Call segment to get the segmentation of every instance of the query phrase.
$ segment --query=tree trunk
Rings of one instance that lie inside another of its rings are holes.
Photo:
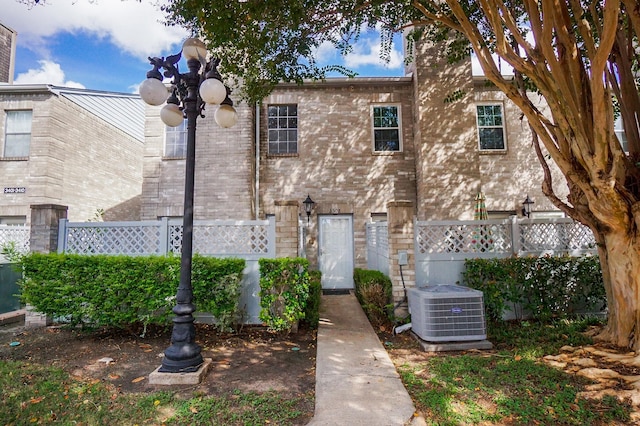
[[[602,241],[598,248],[607,297],[608,317],[607,325],[601,334],[596,337],[600,340],[606,341],[621,347],[627,347],[636,351],[640,350],[640,242],[631,230],[619,229],[601,234],[597,240]]]

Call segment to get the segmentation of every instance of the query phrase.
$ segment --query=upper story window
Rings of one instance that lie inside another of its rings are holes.
[[[14,111],[6,111],[5,136],[3,151],[3,158],[23,158],[29,156],[30,143],[31,139],[32,117],[32,110],[16,110]]]
[[[479,147],[481,151],[506,151],[506,140],[503,116],[503,109],[501,104],[485,104],[483,105],[477,105],[477,120],[479,143]]]
[[[623,151],[628,153],[628,144],[626,136],[623,125],[623,122],[621,117],[619,117],[615,119],[614,124],[614,130],[617,137],[623,149]]]
[[[395,105],[374,105],[372,108],[374,147],[374,152],[392,152],[401,150],[401,134],[400,127],[401,119],[399,106]]]
[[[186,157],[187,143],[187,121],[183,120],[182,124],[176,127],[172,127],[166,126],[165,137],[165,151],[164,156],[174,158],[182,158]]]
[[[282,104],[280,105],[270,105],[267,107],[268,121],[268,155],[298,154],[298,117],[296,104]]]

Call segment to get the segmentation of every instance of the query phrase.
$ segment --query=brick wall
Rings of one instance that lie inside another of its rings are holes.
[[[205,118],[197,118],[196,154],[194,202],[194,219],[233,219],[246,220],[253,219],[254,179],[253,109],[245,104],[235,106],[239,116],[239,122],[231,129],[222,129],[215,123],[214,116],[215,107],[209,107],[205,112]],[[159,118],[160,107],[148,107],[146,117],[142,201],[142,219],[154,219],[165,216],[182,216],[184,189],[185,159],[164,159],[165,126]]]
[[[0,82],[13,84],[14,63],[15,59],[16,39],[16,33],[12,30],[4,25],[0,24]]]
[[[415,128],[417,191],[417,211],[419,220],[444,220],[448,219],[469,220],[473,218],[474,198],[479,190],[485,193],[487,209],[491,211],[520,211],[527,193],[535,201],[534,210],[541,211],[557,210],[542,193],[541,186],[543,178],[542,170],[532,145],[531,133],[527,121],[513,102],[509,101],[503,93],[488,85],[484,79],[472,76],[471,61],[448,65],[441,47],[423,43],[415,54],[415,61],[408,70],[414,73],[416,123]],[[479,152],[475,105],[481,102],[502,104],[505,123],[507,148],[505,152]],[[564,178],[555,166],[551,164],[555,192],[562,198],[568,194]],[[544,102],[533,93],[530,98],[541,110],[545,109]],[[453,103],[444,101],[458,90],[462,97]]]
[[[316,266],[317,244],[317,214],[353,214],[356,267],[366,267],[365,223],[371,220],[371,213],[386,213],[388,200],[401,199],[415,200],[415,161],[413,141],[413,98],[410,78],[383,81],[372,79],[357,83],[346,79],[302,86],[280,85],[264,102],[261,110],[260,171],[260,215],[274,213],[276,199],[297,200],[301,203],[309,194],[316,203],[308,231],[306,251],[312,264]],[[267,138],[267,108],[268,104],[298,104],[298,155],[286,157],[268,155]],[[403,151],[395,153],[373,153],[371,105],[392,103],[401,105]],[[306,215],[301,206],[298,210],[306,223]]]
[[[20,215],[29,218],[29,204],[62,204],[69,207],[69,219],[73,221],[83,221],[93,218],[98,209],[105,209],[105,216],[112,220],[138,220],[140,216],[138,198],[141,192],[142,168],[141,159],[143,143],[110,125],[68,100],[46,91],[39,94],[5,94],[0,100],[0,113],[3,117],[0,121],[0,135],[4,135],[4,110],[12,109],[29,109],[33,110],[32,134],[28,161],[0,161],[0,173],[5,187],[26,187],[25,194],[0,194],[0,216]]]

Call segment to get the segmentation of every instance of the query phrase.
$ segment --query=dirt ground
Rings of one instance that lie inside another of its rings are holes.
[[[142,330],[124,331],[99,330],[89,333],[57,326],[33,329],[0,327],[0,360],[19,360],[60,367],[74,376],[87,380],[98,379],[114,386],[122,393],[139,393],[163,390],[162,386],[148,384],[148,375],[160,366],[163,353],[170,343],[170,329],[148,329],[145,337],[140,337]],[[203,357],[212,359],[212,367],[202,384],[171,389],[190,397],[197,393],[203,395],[220,395],[236,390],[260,392],[274,390],[284,396],[314,395],[315,384],[316,331],[301,328],[299,332],[287,336],[270,333],[261,327],[246,327],[235,334],[218,334],[211,325],[197,324],[196,337],[202,348]],[[546,362],[571,374],[585,375],[597,383],[584,392],[583,397],[599,399],[604,394],[611,394],[631,401],[633,408],[632,418],[640,423],[640,356],[602,345],[594,345],[589,347],[563,349],[561,355],[544,358]],[[422,363],[432,356],[452,356],[456,353],[424,353],[410,333],[394,335],[383,327],[376,329],[381,341],[388,351],[395,365]],[[314,406],[311,397],[303,421],[307,421],[313,416]]]
[[[134,393],[161,390],[162,386],[148,384],[148,375],[160,366],[163,353],[170,343],[170,329],[148,329],[145,338],[140,337],[141,330],[129,331],[112,331],[100,330],[89,333],[56,326],[32,329],[17,328],[0,330],[0,360],[19,360],[60,367],[72,375],[86,379],[98,379],[116,386],[122,393]],[[236,390],[260,392],[274,390],[283,395],[297,396],[315,392],[315,369],[316,347],[315,331],[302,329],[297,333],[286,336],[271,333],[260,327],[245,327],[239,333],[219,335],[211,325],[196,324],[196,340],[202,348],[203,358],[212,358],[212,367],[201,385],[183,387],[186,396],[192,396],[194,392],[210,395],[226,393]],[[313,405],[309,409],[309,418],[313,413]]]

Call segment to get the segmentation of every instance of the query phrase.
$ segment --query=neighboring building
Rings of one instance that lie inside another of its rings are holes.
[[[7,83],[12,84],[13,82],[14,68],[16,48],[16,41],[17,33],[10,28],[0,23],[0,83]]]
[[[533,199],[536,214],[560,214],[541,192],[542,171],[533,149],[530,129],[517,108],[500,92],[472,76],[471,63],[449,65],[439,49],[423,46],[407,69],[406,76],[397,78],[339,78],[299,85],[281,84],[256,108],[245,105],[238,107],[240,121],[234,129],[219,129],[213,121],[213,111],[205,111],[205,119],[198,119],[194,219],[243,219],[264,218],[275,213],[276,202],[300,202],[300,221],[305,237],[302,251],[326,276],[343,275],[342,285],[350,287],[353,267],[366,267],[365,226],[367,222],[386,219],[388,202],[411,201],[418,220],[471,220],[473,216],[476,195],[482,190],[491,219],[519,215],[526,195]],[[182,216],[185,129],[166,129],[159,118],[159,107],[148,107],[147,111],[142,215],[143,219]],[[301,203],[308,194],[316,203],[309,225]],[[561,197],[568,192],[560,186],[557,190]]]
[[[30,223],[30,204],[55,204],[69,206],[68,219],[79,221],[95,219],[97,213],[104,211],[104,220],[138,220],[140,216],[140,198],[142,183],[142,158],[144,142],[144,103],[135,95],[66,88],[47,85],[0,85],[0,173],[3,190],[0,200],[0,223]]]

